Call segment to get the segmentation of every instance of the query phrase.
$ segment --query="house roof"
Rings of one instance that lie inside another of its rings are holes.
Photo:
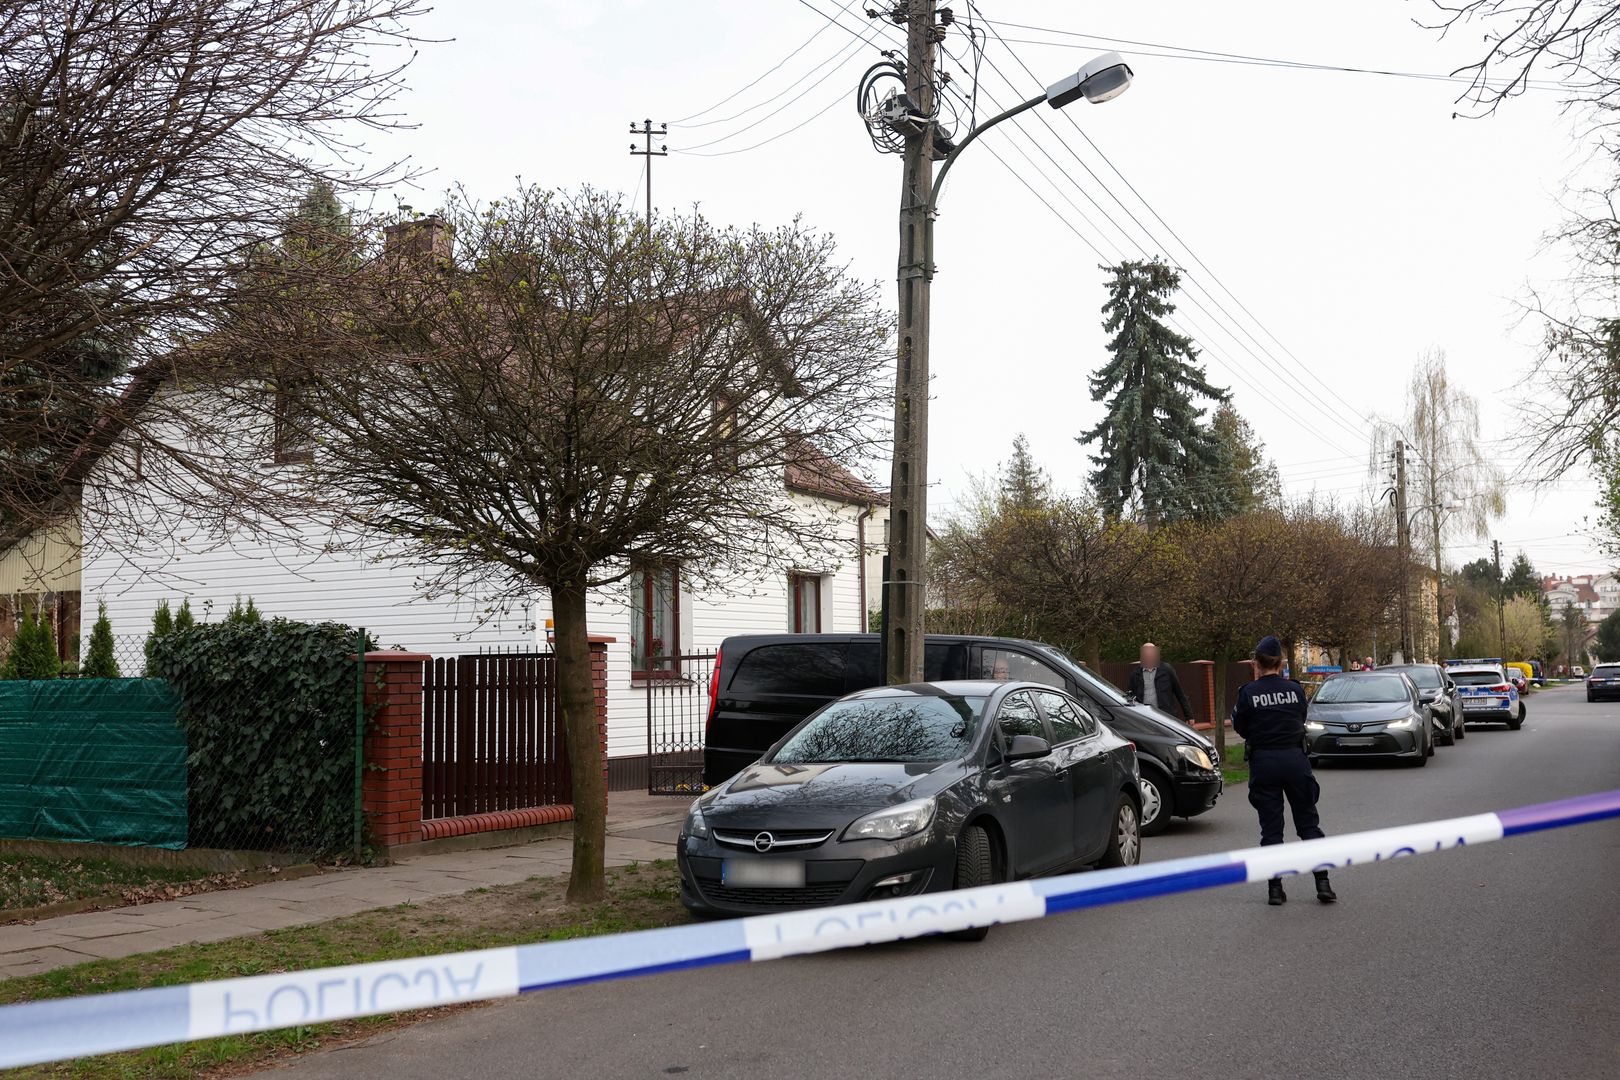
[[[888,505],[888,495],[877,491],[845,467],[834,461],[806,439],[795,439],[792,449],[792,458],[785,466],[784,476],[786,487],[790,490],[809,495],[857,505]]]

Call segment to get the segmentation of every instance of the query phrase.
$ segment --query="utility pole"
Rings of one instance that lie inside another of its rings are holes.
[[[924,672],[924,587],[926,548],[930,287],[926,241],[933,180],[934,124],[925,122],[905,131],[904,167],[899,216],[898,304],[898,342],[891,483],[889,570],[883,583],[885,615],[881,631],[886,684],[921,682]],[[903,0],[907,32],[906,92],[917,116],[934,116],[936,27],[935,0]]]
[[[1493,550],[1496,573],[1498,580],[1499,653],[1504,662],[1507,660],[1505,633],[1505,581],[1502,574],[1500,542],[1493,540]]]
[[[646,220],[650,232],[652,220],[652,171],[651,158],[657,156],[667,156],[667,146],[661,144],[655,150],[652,141],[655,134],[661,138],[667,134],[667,124],[660,124],[655,132],[651,119],[645,119],[643,127],[639,128],[631,121],[630,130],[631,135],[644,136],[645,141],[644,148],[638,148],[634,142],[630,146],[631,156],[643,156],[646,160]]]
[[[1397,543],[1400,562],[1399,573],[1400,594],[1399,599],[1400,637],[1403,663],[1414,663],[1410,622],[1410,601],[1408,579],[1410,560],[1410,530],[1407,512],[1407,499],[1405,445],[1403,440],[1397,440],[1394,451],[1396,476],[1395,503],[1397,522]]]

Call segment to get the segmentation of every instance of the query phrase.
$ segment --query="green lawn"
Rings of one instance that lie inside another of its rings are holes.
[[[197,890],[196,886],[214,879],[195,868],[172,868],[130,865],[112,860],[87,858],[70,860],[38,856],[0,856],[0,922],[4,921],[8,912],[70,900],[113,895],[134,903],[144,899],[164,899]]]
[[[99,961],[0,983],[0,1004],[365,962],[638,930],[684,922],[688,918],[678,902],[678,877],[673,862],[664,861],[610,871],[606,901],[577,909],[563,903],[566,879],[537,879],[415,905],[403,905],[318,924],[117,960]],[[237,1075],[253,1067],[452,1011],[438,1009],[176,1045],[1,1073],[4,1078],[72,1077],[99,1080],[150,1080]]]

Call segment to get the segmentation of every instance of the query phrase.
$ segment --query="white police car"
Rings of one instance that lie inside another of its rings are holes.
[[[1499,660],[1462,660],[1447,662],[1446,672],[1455,684],[1465,723],[1493,722],[1506,724],[1510,730],[1519,730],[1525,717],[1525,706],[1518,691]]]

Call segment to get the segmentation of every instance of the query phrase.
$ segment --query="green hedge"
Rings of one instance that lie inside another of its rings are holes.
[[[287,851],[320,855],[345,850],[352,842],[354,814],[354,740],[356,709],[355,630],[336,624],[308,624],[279,619],[267,622],[230,622],[177,629],[152,641],[148,674],[167,679],[181,700],[179,717],[187,732],[192,846]]]

